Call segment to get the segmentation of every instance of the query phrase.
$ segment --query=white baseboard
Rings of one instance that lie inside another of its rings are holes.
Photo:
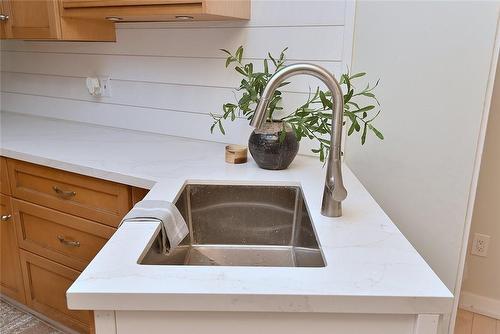
[[[459,307],[465,310],[480,314],[500,320],[500,300],[489,298],[468,292],[463,291],[460,296]]]

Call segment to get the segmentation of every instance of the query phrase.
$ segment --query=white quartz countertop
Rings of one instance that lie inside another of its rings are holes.
[[[224,145],[187,139],[9,113],[1,113],[1,155],[8,157],[135,186],[151,188],[147,198],[173,201],[186,182],[199,182],[301,185],[316,230],[327,266],[319,268],[190,266],[139,265],[137,261],[158,228],[156,223],[124,223],[67,292],[69,308],[77,309],[116,310],[264,311],[291,312],[393,313],[450,313],[453,298],[450,292],[392,222],[348,168],[344,165],[344,181],[349,194],[343,205],[343,216],[339,218],[324,218],[320,213],[325,170],[317,159],[299,155],[289,169],[282,171],[260,170],[252,160],[242,165],[232,165],[224,163]]]

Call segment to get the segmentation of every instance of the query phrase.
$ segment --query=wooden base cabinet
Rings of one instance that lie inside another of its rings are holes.
[[[5,158],[1,157],[0,158],[0,192],[3,194],[7,195],[11,195],[10,187],[9,183],[7,166],[7,162]]]
[[[25,296],[23,284],[17,239],[11,203],[11,198],[8,196],[0,195],[0,211],[1,216],[0,227],[0,236],[1,240],[0,247],[0,291],[1,293],[22,303],[25,303]]]
[[[79,276],[80,272],[42,257],[21,249],[20,253],[24,282],[26,290],[26,304],[33,309],[61,323],[82,333],[90,333],[90,328],[93,316],[91,311],[79,311],[67,309],[66,292],[74,281]]]
[[[114,233],[119,222],[132,206],[146,195],[147,190],[129,186],[17,160],[0,157],[0,207],[1,211],[0,278],[0,292],[60,323],[81,333],[94,333],[94,321],[93,312],[69,310],[67,306],[66,291]]]

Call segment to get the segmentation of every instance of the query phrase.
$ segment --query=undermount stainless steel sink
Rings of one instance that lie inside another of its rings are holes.
[[[289,267],[324,267],[325,264],[301,189],[295,186],[225,185],[199,184],[186,184],[175,204],[188,224],[189,234],[178,247],[168,255],[163,255],[159,250],[158,234],[154,236],[154,240],[139,260],[139,264],[150,265],[242,266]]]

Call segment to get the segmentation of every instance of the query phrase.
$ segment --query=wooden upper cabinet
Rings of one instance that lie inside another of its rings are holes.
[[[4,39],[7,37],[6,32],[5,26],[6,26],[8,18],[8,16],[4,9],[2,2],[1,0],[0,2],[0,39]]]
[[[29,1],[19,1],[13,0],[7,1],[3,0],[4,11],[8,17],[5,27],[7,36],[14,39],[22,38],[31,39],[57,39],[60,35],[60,22],[58,12],[58,7],[57,2],[53,0]]]
[[[250,17],[250,0],[62,0],[64,11],[63,16],[77,18],[109,19],[116,22],[145,21],[210,20],[248,20]]]
[[[61,17],[62,5],[61,0],[1,0],[2,8],[2,16],[0,16],[0,23],[2,26],[2,38],[13,39],[42,40],[108,41],[115,41],[115,36],[114,23],[103,20],[86,20],[67,18]]]
[[[88,41],[116,41],[115,22],[151,21],[225,20],[248,20],[250,16],[250,0],[0,0],[0,38],[5,39]]]

